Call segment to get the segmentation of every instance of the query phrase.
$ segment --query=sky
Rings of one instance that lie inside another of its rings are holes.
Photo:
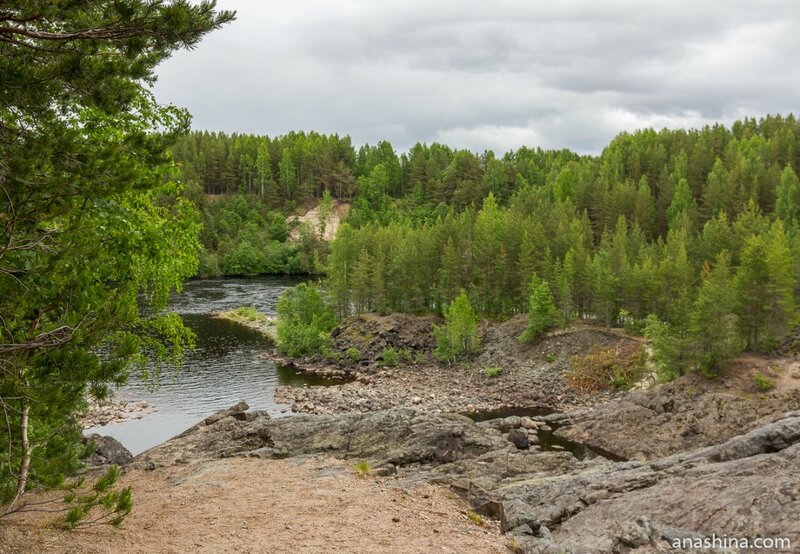
[[[238,11],[238,20],[207,37],[195,50],[179,52],[160,66],[155,91],[158,100],[188,108],[193,115],[193,129],[276,135],[298,130],[350,135],[355,145],[388,140],[400,152],[419,142],[441,142],[480,153],[489,148],[499,154],[518,147],[569,148],[581,153],[596,154],[618,133],[648,127],[686,128],[778,113],[800,113],[800,3],[793,0],[630,0],[505,1],[437,0],[219,0],[218,7]]]

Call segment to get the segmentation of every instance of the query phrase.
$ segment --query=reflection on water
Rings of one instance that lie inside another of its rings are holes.
[[[259,357],[269,347],[260,333],[234,323],[210,317],[211,312],[228,310],[241,306],[253,306],[264,313],[273,314],[281,292],[301,281],[285,278],[260,278],[255,279],[204,280],[188,282],[183,292],[173,297],[171,307],[197,335],[197,348],[186,355],[181,372],[163,375],[159,388],[152,392],[135,378],[117,393],[122,397],[134,400],[144,400],[159,410],[140,419],[86,430],[116,437],[135,455],[172,437],[213,412],[245,399],[252,409],[265,409],[274,417],[280,417],[288,406],[275,403],[273,395],[278,384],[330,384],[312,382],[290,369],[278,370],[274,364]]]

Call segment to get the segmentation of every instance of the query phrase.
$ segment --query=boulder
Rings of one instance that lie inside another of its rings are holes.
[[[125,465],[133,460],[132,454],[118,441],[112,437],[108,436],[103,436],[95,433],[87,436],[83,439],[84,444],[94,444],[94,452],[85,460],[88,465],[92,466],[115,465]]]

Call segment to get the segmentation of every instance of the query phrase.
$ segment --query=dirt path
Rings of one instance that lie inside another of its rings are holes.
[[[427,485],[410,491],[386,488],[377,478],[358,478],[351,466],[335,460],[282,460],[228,459],[149,472],[131,471],[123,480],[134,487],[134,510],[120,530],[103,527],[70,532],[43,528],[44,520],[29,516],[0,525],[0,554],[43,552],[98,553],[180,553],[184,552],[231,553],[426,553],[437,552],[502,553],[507,551],[496,524],[475,525],[465,514],[467,507],[447,490]]]

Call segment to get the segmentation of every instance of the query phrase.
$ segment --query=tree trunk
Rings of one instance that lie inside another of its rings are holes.
[[[27,485],[31,456],[31,449],[28,436],[29,405],[27,399],[23,399],[22,404],[20,426],[22,457],[22,461],[18,477],[18,484],[16,494],[14,498],[7,508],[5,513],[9,513],[13,510],[14,506],[24,493]]]

